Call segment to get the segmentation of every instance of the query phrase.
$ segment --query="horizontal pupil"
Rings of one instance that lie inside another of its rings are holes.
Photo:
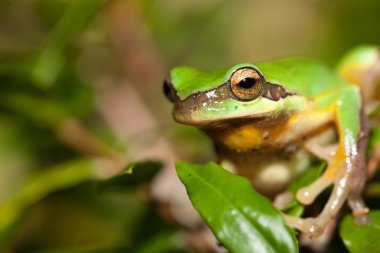
[[[241,80],[238,85],[242,88],[245,89],[249,89],[253,87],[256,83],[256,79],[252,78],[245,78]]]

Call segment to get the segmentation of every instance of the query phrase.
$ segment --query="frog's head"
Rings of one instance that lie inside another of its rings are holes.
[[[284,109],[284,103],[282,98],[286,97],[288,94],[280,85],[268,83],[259,68],[251,64],[238,64],[226,69],[210,71],[201,71],[186,67],[177,67],[171,70],[170,76],[164,83],[164,91],[169,100],[173,102],[174,106],[173,114],[176,121],[186,124],[203,126],[232,120],[254,118],[265,118],[276,115]]]

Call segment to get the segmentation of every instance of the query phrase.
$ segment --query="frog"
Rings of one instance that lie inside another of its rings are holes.
[[[322,62],[302,57],[294,57],[271,61],[255,63],[241,63],[217,70],[200,70],[185,66],[174,67],[165,80],[163,87],[165,95],[173,104],[173,116],[176,122],[197,127],[206,133],[213,141],[219,162],[223,167],[248,178],[256,190],[265,195],[272,196],[281,193],[288,183],[296,178],[308,168],[313,156],[326,161],[326,167],[321,175],[309,185],[298,190],[295,197],[302,205],[310,205],[327,187],[332,186],[332,190],[322,211],[316,217],[299,217],[283,214],[286,224],[311,237],[319,237],[331,220],[335,219],[346,202],[350,208],[356,224],[363,225],[371,222],[368,215],[369,210],[364,201],[362,195],[366,180],[366,150],[368,135],[368,129],[363,97],[360,85],[350,82],[346,75],[342,75]],[[351,69],[353,56],[342,65],[342,73]]]

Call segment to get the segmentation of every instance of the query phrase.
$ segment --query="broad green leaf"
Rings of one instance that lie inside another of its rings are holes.
[[[341,223],[340,228],[340,235],[345,245],[351,253],[361,253],[365,252],[376,253],[380,253],[380,211],[371,211],[370,214],[372,224],[360,227],[354,224],[354,221],[352,215],[346,215]]]
[[[183,162],[177,162],[176,165],[177,174],[186,187],[189,196],[193,204],[205,221],[210,227],[220,242],[233,253],[250,253],[265,252],[270,253],[279,252],[283,253],[290,252],[298,252],[298,247],[294,235],[291,229],[286,226],[280,213],[272,204],[269,200],[257,193],[252,187],[249,181],[245,178],[233,174],[214,163],[210,163],[199,165]]]

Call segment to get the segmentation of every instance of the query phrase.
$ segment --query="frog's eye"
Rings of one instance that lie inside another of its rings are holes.
[[[163,91],[165,95],[170,101],[174,103],[176,99],[176,95],[174,90],[171,84],[168,80],[164,80],[163,85]]]
[[[247,101],[254,100],[262,94],[265,81],[261,74],[258,71],[251,67],[244,67],[239,69],[238,69],[231,75],[230,80],[230,87],[232,92],[236,98],[240,100]]]

